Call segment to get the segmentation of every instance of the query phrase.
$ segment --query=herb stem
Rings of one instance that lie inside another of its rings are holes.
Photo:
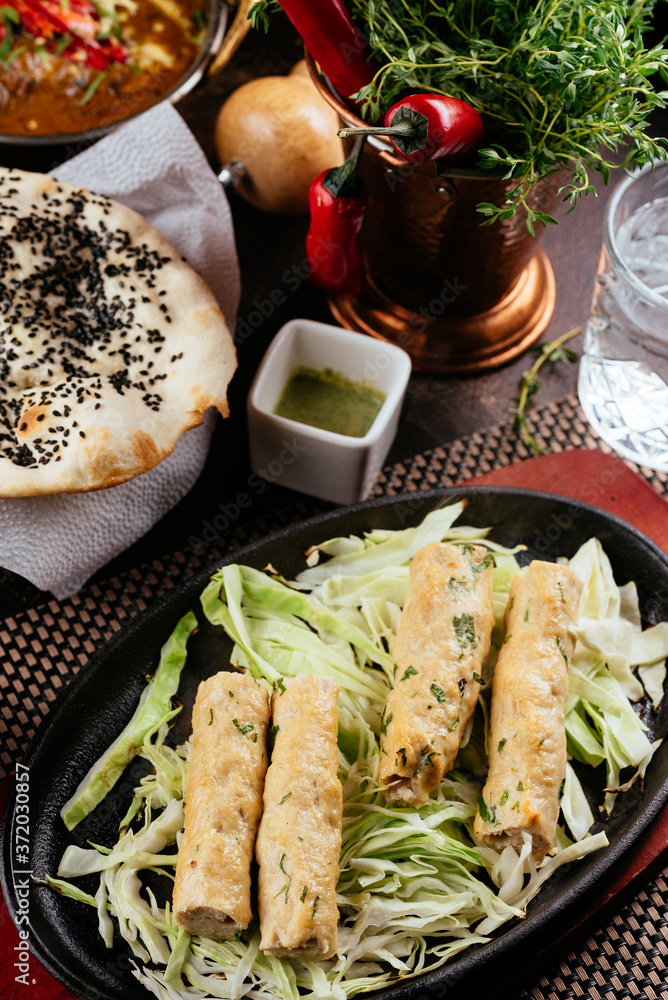
[[[544,450],[530,433],[527,426],[525,412],[530,399],[538,389],[537,375],[543,364],[548,360],[556,361],[561,360],[569,363],[571,359],[561,349],[566,342],[581,332],[581,327],[576,327],[547,344],[538,345],[541,353],[529,370],[523,373],[521,380],[520,396],[516,398],[517,406],[513,412],[515,416],[513,429],[523,442],[537,454],[545,454]]]

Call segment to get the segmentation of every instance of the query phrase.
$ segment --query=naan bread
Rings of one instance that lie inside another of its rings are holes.
[[[227,416],[226,388],[236,367],[235,350],[223,316],[211,291],[159,232],[134,211],[105,198],[42,175],[0,168],[0,497],[95,490],[122,483],[154,467],[172,452],[180,434],[201,423],[204,410],[214,407]]]

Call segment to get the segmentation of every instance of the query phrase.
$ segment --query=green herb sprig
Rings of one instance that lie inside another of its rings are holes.
[[[521,379],[519,396],[512,397],[517,406],[510,412],[514,415],[513,430],[527,446],[537,455],[544,454],[545,451],[530,432],[525,414],[528,405],[537,392],[539,387],[538,372],[543,364],[548,360],[553,363],[562,362],[567,365],[578,359],[577,353],[571,349],[563,346],[566,342],[581,332],[581,328],[577,327],[571,330],[550,342],[535,345],[533,352],[538,355],[537,359],[528,371],[524,372]]]

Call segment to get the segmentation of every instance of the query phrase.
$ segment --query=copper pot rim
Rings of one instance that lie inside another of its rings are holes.
[[[373,136],[367,141],[376,148],[383,160],[396,169],[405,169],[439,178],[464,178],[472,180],[504,180],[503,172],[488,170],[478,167],[453,167],[437,170],[435,161],[428,161],[423,164],[412,164],[395,153],[393,146],[387,138],[380,136]],[[311,79],[325,101],[334,109],[345,124],[351,126],[364,126],[369,124],[357,115],[334,88],[308,50],[305,47],[304,56]]]

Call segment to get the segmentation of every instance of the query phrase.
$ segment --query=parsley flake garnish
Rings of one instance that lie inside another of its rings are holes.
[[[481,793],[478,798],[478,805],[481,818],[484,822],[489,823],[493,825],[497,824],[495,807],[490,804],[489,809],[484,800]]]
[[[254,724],[248,723],[242,726],[239,722],[235,717],[232,721],[235,726],[243,736],[247,734],[254,730]]]
[[[421,749],[421,754],[420,763],[418,769],[428,765],[429,766],[434,766],[431,758],[435,755],[439,755],[435,750],[429,750],[429,745],[427,745]]]
[[[284,893],[285,895],[285,902],[287,905],[289,889],[292,879],[291,875],[284,869],[284,861],[286,857],[285,852],[281,856],[279,863],[279,868],[288,879],[288,882],[276,893],[275,898]]]
[[[568,660],[566,652],[561,641],[560,637],[556,637],[556,643],[557,647],[563,658],[566,665],[568,666]]]
[[[473,651],[477,647],[478,641],[475,632],[475,622],[472,615],[465,613],[459,617],[455,616],[453,619],[453,626],[457,640],[461,649],[465,650],[469,645]]]
[[[410,676],[417,675],[418,671],[413,667],[409,666],[406,670],[404,674],[400,679],[400,681],[406,681]]]
[[[440,704],[444,704],[446,700],[445,692],[443,690],[439,685],[434,682],[431,685],[430,689],[432,694],[436,700]]]

